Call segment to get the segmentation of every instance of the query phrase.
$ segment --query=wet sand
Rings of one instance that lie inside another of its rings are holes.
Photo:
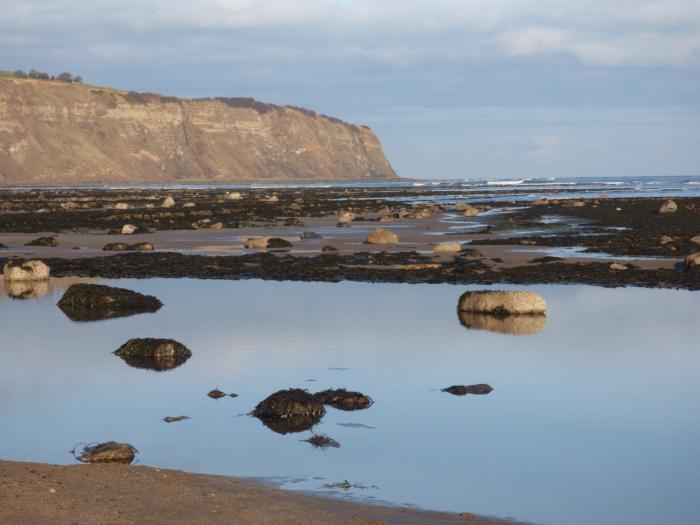
[[[224,525],[293,524],[414,525],[437,525],[460,524],[489,525],[517,524],[516,522],[476,516],[470,513],[450,514],[395,507],[375,506],[280,490],[251,481],[227,477],[187,473],[141,466],[111,465],[82,465],[66,466],[0,461],[0,523],[11,525],[69,525],[80,524],[101,525]]]

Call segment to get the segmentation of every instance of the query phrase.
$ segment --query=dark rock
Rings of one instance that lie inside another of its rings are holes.
[[[86,463],[117,463],[128,464],[132,463],[138,451],[131,444],[112,442],[106,442],[85,447],[80,455],[75,457],[80,461]]]
[[[109,243],[103,247],[103,251],[125,251],[129,250],[129,245],[125,243],[122,243],[118,242],[116,243]]]
[[[70,286],[58,303],[59,308],[73,321],[91,321],[155,312],[161,308],[162,304],[157,298],[129,290],[101,285],[83,283]]]
[[[218,389],[214,389],[206,394],[210,397],[214,399],[219,399],[227,396],[228,395]]]
[[[482,395],[490,393],[493,389],[490,385],[484,384],[478,384],[474,385],[456,385],[440,390],[454,395],[459,396],[463,396],[469,394],[478,395]]]
[[[329,389],[315,394],[314,397],[324,404],[341,410],[350,411],[366,409],[372,405],[373,401],[370,397],[358,392],[348,391],[344,389]]]
[[[285,226],[297,226],[302,227],[305,225],[304,224],[299,218],[295,217],[291,217],[287,219],[286,219],[284,223]]]
[[[322,403],[314,396],[304,390],[298,389],[290,389],[276,392],[258,404],[251,414],[259,419],[273,431],[283,434],[305,431],[311,428],[320,421],[325,413],[325,409]]]
[[[166,422],[166,423],[170,423],[177,422],[189,419],[191,419],[187,416],[167,416],[162,420]]]
[[[303,441],[309,443],[313,446],[317,448],[325,449],[330,447],[335,448],[340,448],[340,444],[335,440],[323,434],[314,434],[309,438]]]
[[[2,243],[0,243],[0,249],[7,249],[8,247]]]
[[[269,238],[267,245],[268,249],[285,249],[293,247],[292,243],[284,239],[278,238]]]
[[[117,350],[114,353],[125,361],[129,365],[136,368],[143,368],[158,371],[163,371],[173,369],[185,363],[192,355],[190,350],[180,343],[170,339],[142,338],[144,339],[132,339],[128,341]]]
[[[55,236],[49,236],[47,237],[40,237],[29,242],[24,245],[27,246],[33,246],[54,247],[58,247],[58,242]]]

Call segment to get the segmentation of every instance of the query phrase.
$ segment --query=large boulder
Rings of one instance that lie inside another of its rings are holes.
[[[134,461],[135,456],[138,451],[130,444],[113,442],[106,442],[85,447],[81,453],[75,458],[84,463],[116,463],[129,464]]]
[[[70,286],[58,303],[59,308],[71,319],[75,321],[89,321],[128,316],[140,313],[157,312],[163,305],[157,298],[130,290],[102,285],[81,283]]]
[[[666,200],[662,205],[659,210],[659,213],[663,214],[667,214],[677,212],[678,208],[677,204],[672,200]]]
[[[387,229],[381,228],[375,228],[368,236],[366,241],[370,244],[395,244],[399,242],[398,235],[391,231]]]
[[[516,315],[496,316],[489,314],[473,313],[459,310],[458,315],[460,323],[466,328],[472,330],[481,330],[511,335],[520,336],[531,335],[541,332],[544,328],[547,321],[547,317],[541,314],[527,315]]]
[[[11,260],[5,264],[3,271],[4,281],[39,281],[48,280],[50,276],[50,267],[38,259],[32,259],[30,260]]]
[[[459,300],[459,310],[468,312],[498,315],[503,315],[544,314],[547,308],[547,304],[544,298],[538,294],[533,292],[513,291],[470,291],[463,294]]]
[[[136,338],[128,341],[113,353],[120,357],[131,366],[138,368],[145,368],[160,371],[173,369],[183,364],[190,358],[192,354],[190,350],[180,343],[171,339],[141,338]]]
[[[284,434],[308,430],[319,422],[325,413],[325,409],[323,403],[313,395],[304,390],[298,389],[288,389],[279,391],[269,396],[258,404],[251,414],[259,419],[272,430],[278,433]]]
[[[314,394],[315,398],[325,405],[332,406],[338,409],[347,411],[362,410],[368,408],[372,405],[373,401],[370,397],[359,392],[349,391],[342,389],[328,389]]]
[[[450,242],[440,243],[436,245],[433,249],[433,253],[456,253],[461,251],[461,244],[456,241],[454,242]]]

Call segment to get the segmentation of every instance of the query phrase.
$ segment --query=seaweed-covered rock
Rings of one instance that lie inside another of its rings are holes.
[[[395,244],[399,242],[398,235],[391,231],[383,228],[375,228],[368,236],[366,241],[370,244]]]
[[[39,281],[48,280],[50,276],[50,270],[49,266],[39,260],[35,259],[27,260],[15,259],[6,263],[3,270],[4,281]]]
[[[287,249],[293,247],[292,243],[284,239],[280,238],[271,238],[268,240],[267,247],[269,249]]]
[[[547,310],[547,304],[543,297],[538,294],[533,292],[513,291],[470,291],[463,294],[459,300],[459,310],[477,313],[483,313],[499,315],[542,314]]]
[[[126,443],[118,443],[112,441],[89,446],[85,447],[80,455],[76,456],[78,460],[85,463],[117,463],[128,464],[132,463],[138,451],[131,445]]]
[[[323,449],[330,448],[340,448],[340,444],[335,440],[324,434],[315,434],[310,437],[304,441],[308,443],[317,448]]]
[[[320,402],[338,409],[348,411],[360,410],[368,408],[372,405],[373,401],[370,397],[359,392],[349,391],[342,389],[330,389],[319,392],[314,395]]]
[[[319,422],[325,413],[323,403],[307,391],[299,389],[288,389],[279,391],[269,396],[257,405],[251,414],[259,419],[273,431],[283,434],[301,432],[310,429]]]
[[[185,363],[192,355],[191,351],[186,347],[180,343],[171,339],[141,338],[137,338],[128,341],[113,353],[120,357],[129,365],[138,368],[144,368],[159,371],[169,370],[177,367]]]
[[[476,330],[482,330],[512,335],[522,336],[535,334],[541,332],[544,328],[547,321],[547,317],[541,314],[496,316],[488,314],[473,313],[459,310],[458,314],[460,323],[466,328]]]
[[[114,243],[110,243],[106,244],[103,248],[103,251],[125,251],[129,250],[129,245],[126,243],[116,242]]]
[[[85,321],[98,320],[132,315],[140,313],[146,313],[155,312],[161,308],[162,304],[157,298],[126,289],[94,284],[81,283],[70,286],[58,303],[59,308],[70,318],[75,321]]]
[[[490,385],[486,384],[477,384],[475,385],[457,385],[451,386],[447,388],[442,389],[442,391],[458,396],[463,396],[468,394],[477,395],[484,395],[490,393],[493,389]]]
[[[32,246],[53,247],[58,247],[58,242],[55,236],[48,236],[46,237],[40,237],[29,242],[24,245],[27,246]]]

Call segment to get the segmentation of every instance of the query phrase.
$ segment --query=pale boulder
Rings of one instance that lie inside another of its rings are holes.
[[[166,208],[170,208],[176,205],[174,198],[170,196],[169,196],[165,198],[161,204],[161,207]]]
[[[5,264],[3,271],[4,280],[9,282],[16,281],[39,281],[48,280],[50,276],[50,267],[36,258],[31,260],[23,261],[20,260],[16,261],[11,260]]]
[[[268,237],[250,237],[245,242],[245,249],[257,249],[262,250],[267,249],[268,245]]]
[[[437,244],[433,249],[433,253],[456,253],[461,251],[461,243],[454,241],[456,242],[448,242]]]
[[[513,291],[476,291],[464,293],[460,298],[458,310],[479,313],[512,315],[515,314],[544,314],[547,308],[547,304],[544,298],[538,294],[533,292]]]
[[[368,236],[366,241],[370,244],[395,244],[399,242],[398,235],[391,231],[383,228],[375,228]]]
[[[659,210],[659,213],[664,214],[673,213],[677,211],[678,207],[676,203],[672,200],[666,200],[662,205]]]
[[[685,263],[687,267],[700,267],[700,252],[696,252],[689,255],[685,258]]]
[[[690,242],[696,244],[700,244],[700,235],[696,235],[690,239]]]
[[[137,231],[137,227],[135,225],[131,224],[124,224],[121,230],[121,234],[126,235],[130,235],[136,232]]]
[[[468,206],[463,212],[463,216],[468,217],[474,217],[479,215],[479,210],[476,208],[472,206]]]
[[[227,200],[231,200],[235,201],[236,200],[240,200],[243,198],[241,193],[236,191],[234,192],[229,192],[225,194],[225,199]]]
[[[628,267],[620,263],[615,262],[611,264],[610,264],[609,268],[612,270],[619,271],[623,271],[628,269]]]
[[[348,211],[341,211],[339,215],[338,216],[338,223],[342,224],[346,224],[349,223],[354,220],[356,216],[354,212]]]
[[[127,203],[123,202],[120,202],[115,204],[114,209],[119,210],[126,210],[131,208],[131,205]]]
[[[261,199],[262,202],[269,203],[278,203],[279,201],[279,199],[277,195],[270,195],[272,196],[267,196]]]

